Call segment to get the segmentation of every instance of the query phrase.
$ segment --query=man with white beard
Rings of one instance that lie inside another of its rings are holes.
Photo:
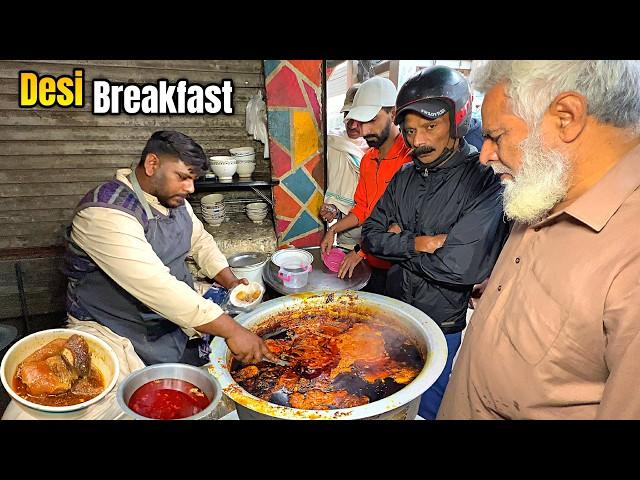
[[[485,139],[479,161],[492,167],[505,184],[504,215],[516,221],[469,326],[438,415],[438,419],[640,419],[640,397],[637,385],[640,374],[640,243],[637,238],[640,213],[640,61],[493,61],[473,66],[474,88],[485,93],[482,111]]]

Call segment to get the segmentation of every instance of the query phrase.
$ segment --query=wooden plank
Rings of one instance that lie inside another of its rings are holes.
[[[70,221],[73,215],[74,209],[69,209],[47,208],[49,209],[37,210],[28,210],[27,212],[17,211],[8,211],[4,209],[0,212],[0,225],[19,223],[33,223],[45,221]]]
[[[28,248],[6,249],[0,250],[0,262],[5,261],[25,260],[32,261],[43,261],[55,257],[62,257],[64,254],[64,248],[58,247],[46,247],[42,248]]]
[[[56,292],[44,292],[39,294],[27,296],[27,307],[29,315],[37,315],[56,312],[61,312],[65,311],[65,300],[64,293]],[[22,312],[20,299],[18,295],[11,295],[7,296],[0,296],[0,318],[10,318],[22,316]]]
[[[130,154],[132,155],[94,155],[90,157],[83,155],[53,155],[31,156],[20,156],[14,155],[4,156],[0,156],[0,170],[12,170],[18,167],[24,170],[30,169],[37,170],[52,170],[61,168],[80,169],[110,168],[113,175],[117,168],[128,168],[134,160],[139,160],[140,155]]]
[[[48,291],[64,290],[67,280],[62,271],[62,263],[60,260],[60,264],[56,266],[58,268],[51,268],[45,266],[37,270],[33,270],[30,272],[24,272],[24,262],[20,263],[23,273],[23,285],[26,292],[41,291],[50,290]],[[0,273],[0,295],[6,295],[18,293],[17,279],[15,269],[15,264],[12,262],[10,271]]]
[[[13,211],[39,210],[47,206],[53,206],[66,209],[71,208],[75,208],[84,194],[88,192],[89,188],[76,194],[66,195],[51,195],[47,196],[17,197],[2,198],[1,204],[4,210]],[[14,248],[12,247],[0,247],[1,248]]]
[[[54,286],[44,285],[38,286],[25,284],[24,289],[27,298],[31,298],[36,295],[46,295],[52,293],[64,296],[66,289],[66,278],[61,273],[61,279],[65,281],[60,283],[60,285]],[[15,295],[19,295],[19,289],[17,284],[12,286],[0,286],[0,299]]]
[[[11,184],[36,184],[54,182],[62,182],[95,181],[96,183],[108,180],[112,178],[114,174],[114,169],[110,168],[92,169],[67,169],[55,168],[57,169],[37,170],[0,170],[0,183]]]
[[[42,234],[35,236],[32,234],[25,236],[4,237],[0,237],[0,249],[17,248],[43,247],[58,246],[63,245],[63,237],[61,233],[52,233],[48,234]]]
[[[98,184],[95,182],[67,182],[65,183],[46,183],[39,185],[37,189],[26,185],[20,185],[14,184],[4,185],[0,184],[0,197],[35,197],[40,198],[40,208],[50,202],[50,199],[42,198],[47,196],[74,195],[83,195]]]
[[[201,85],[216,84],[221,84],[222,80],[229,79],[233,81],[234,86],[249,88],[263,86],[263,75],[256,73],[217,72],[206,70],[187,70],[120,67],[86,65],[84,75],[86,79],[92,81],[96,79],[105,79],[111,82],[136,83],[154,83],[161,78],[173,83],[183,79],[188,80],[190,84],[197,83]],[[0,61],[0,78],[17,79],[19,70],[35,71],[42,75],[46,74],[56,76],[73,74],[73,64],[39,64],[33,61]]]
[[[48,107],[36,106],[28,108],[30,110],[51,112],[49,111],[65,111],[70,110],[85,111],[93,113],[93,97],[86,96],[83,108],[65,108],[57,106]],[[24,110],[19,105],[19,98],[17,94],[0,94],[0,109],[9,111],[18,110]],[[247,101],[233,99],[233,113],[238,114],[246,112]],[[205,114],[201,116],[209,117],[226,116],[221,110],[218,114]],[[177,101],[173,102],[177,113],[179,106]],[[171,117],[178,114],[170,114],[167,110],[167,113],[162,115],[167,115]],[[126,114],[122,108],[120,108],[120,114]],[[187,101],[185,98],[184,108],[186,109]],[[142,115],[140,110],[134,115]]]
[[[234,101],[247,101],[259,91],[260,87],[247,87],[234,84],[233,95]],[[17,75],[16,78],[0,78],[0,94],[18,95],[19,91],[19,83]],[[93,97],[93,81],[86,79],[83,83],[85,98]],[[264,91],[263,93],[263,99],[264,97]]]
[[[123,139],[139,141],[142,149],[149,138],[158,129],[154,127],[112,127],[108,126],[98,127],[40,126],[32,128],[25,128],[25,126],[0,126],[0,139],[7,141],[80,141],[84,142],[97,140],[104,141],[119,141]],[[242,128],[188,127],[179,129],[180,132],[191,137],[198,142],[203,140],[238,139],[246,139],[252,142],[253,138]]]
[[[10,170],[14,169],[18,166],[24,170],[30,169],[39,170],[43,170],[63,168],[80,169],[107,168],[111,168],[114,174],[117,168],[128,168],[133,161],[138,161],[140,157],[140,153],[136,154],[122,155],[92,155],[90,158],[85,155],[52,155],[30,156],[20,156],[14,155],[0,156],[0,170]],[[263,158],[264,147],[258,142],[252,141],[248,141],[245,146],[253,146],[256,150],[256,159],[257,165],[268,161]],[[214,149],[216,152],[225,153],[220,149]]]
[[[158,130],[178,130],[184,127],[232,128],[245,128],[246,113],[238,111],[235,115],[112,115],[99,116],[88,111],[78,110],[41,110],[23,109],[21,110],[0,110],[0,125],[31,126],[41,125],[52,126],[101,126],[152,127]]]
[[[0,230],[0,237],[7,237],[33,235],[38,235],[42,234],[47,235],[54,234],[59,232],[61,236],[64,230],[70,222],[58,221],[42,221],[42,222],[18,224],[4,224]]]
[[[19,60],[24,62],[35,63],[44,65],[53,64],[58,64],[67,65],[71,68],[78,66],[83,67],[88,65],[100,67],[111,66],[115,67],[164,69],[193,70],[222,72],[263,73],[263,64],[262,60],[158,60],[116,60],[112,59],[106,60],[48,60]]]
[[[130,141],[126,140],[114,141],[96,141],[76,142],[54,141],[32,141],[28,142],[18,141],[0,141],[0,156],[5,155],[19,156],[44,155],[140,155],[143,146],[140,141]],[[220,151],[227,152],[231,148],[247,146],[247,140],[241,139],[222,139],[218,141],[206,140],[199,143],[207,154],[213,155],[212,151]]]
[[[63,278],[62,269],[64,259],[61,253],[58,253],[55,257],[0,260],[0,286],[10,286],[17,283],[15,271],[15,264],[19,262],[22,270],[25,287],[33,285],[41,286],[48,285],[54,285],[59,283],[59,278],[54,278],[58,275]]]

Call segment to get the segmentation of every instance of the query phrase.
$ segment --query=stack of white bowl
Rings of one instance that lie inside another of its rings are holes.
[[[232,176],[236,173],[237,169],[237,162],[235,157],[231,156],[212,156],[210,159],[210,168],[215,174],[218,178],[218,181],[227,183],[232,181]]]
[[[255,157],[255,149],[252,147],[239,147],[228,150],[237,161],[237,172],[240,178],[250,178],[256,166]]]
[[[217,194],[210,194],[201,198],[201,207],[202,215],[206,223],[212,226],[220,226],[225,219],[225,212],[224,195],[215,193]]]
[[[248,217],[255,223],[260,224],[266,218],[268,211],[268,205],[264,202],[255,202],[247,204],[246,211]]]

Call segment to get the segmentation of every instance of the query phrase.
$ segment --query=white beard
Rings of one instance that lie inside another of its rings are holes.
[[[522,142],[520,146],[522,153],[522,164],[520,169],[516,174],[500,163],[490,163],[496,173],[509,173],[514,179],[501,181],[505,187],[503,197],[504,211],[507,218],[528,224],[534,224],[543,219],[554,206],[564,199],[569,188],[569,180],[570,164],[567,158],[560,153],[544,146],[539,135],[535,133]]]

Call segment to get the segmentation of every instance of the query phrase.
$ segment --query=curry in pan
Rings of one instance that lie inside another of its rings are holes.
[[[288,364],[284,366],[266,362],[245,366],[234,360],[231,366],[232,377],[248,392],[272,403],[295,408],[324,410],[359,406],[387,397],[411,382],[424,367],[424,359],[417,346],[404,331],[382,312],[357,304],[337,304],[329,302],[325,305],[293,309],[276,314],[264,323],[271,325],[269,334],[263,335],[268,348]]]

